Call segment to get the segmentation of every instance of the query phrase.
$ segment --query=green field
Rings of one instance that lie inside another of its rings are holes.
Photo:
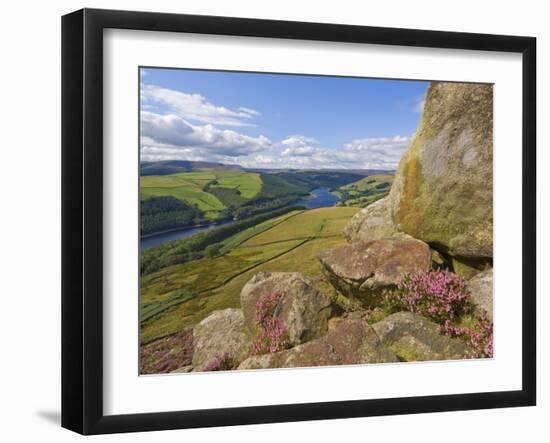
[[[357,212],[357,208],[334,207],[300,211],[294,211],[269,220],[242,231],[223,241],[222,255],[214,258],[205,258],[167,267],[141,278],[140,308],[141,324],[140,337],[142,344],[181,330],[189,325],[195,324],[215,310],[239,306],[239,295],[244,284],[256,273],[262,271],[297,271],[314,278],[315,283],[326,291],[332,290],[330,285],[325,282],[317,256],[321,250],[334,247],[345,242],[342,231],[348,220]]]
[[[205,164],[181,161],[183,162],[156,162],[143,164],[144,174],[140,178],[140,200],[147,203],[143,210],[140,228],[141,235],[148,235],[163,231],[205,224],[214,221],[243,220],[293,205],[316,187],[325,187],[334,189],[357,180],[360,175],[341,172],[322,171],[262,172],[250,172],[234,167],[225,167],[220,164]],[[195,167],[200,169],[190,170]]]
[[[216,183],[211,185],[212,187],[216,187],[232,189],[238,191],[241,197],[245,199],[250,199],[256,196],[261,191],[262,185],[262,180],[259,173],[249,173],[237,171],[219,171],[215,174],[218,176]]]
[[[369,175],[357,181],[340,187],[332,192],[337,195],[342,199],[340,205],[363,208],[386,196],[389,192],[394,176],[392,175]]]
[[[153,197],[172,196],[190,205],[196,206],[200,210],[206,212],[226,210],[226,206],[218,197],[207,191],[207,186],[237,190],[243,199],[251,199],[261,191],[262,182],[259,174],[240,171],[226,170],[213,171],[204,171],[181,173],[159,176],[141,176],[140,181],[140,189],[141,199],[145,200]]]

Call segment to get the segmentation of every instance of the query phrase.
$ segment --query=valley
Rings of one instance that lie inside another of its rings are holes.
[[[244,284],[255,274],[262,271],[297,271],[309,275],[323,292],[337,293],[325,279],[318,258],[319,251],[345,244],[343,229],[350,219],[359,209],[386,195],[393,176],[389,174],[366,176],[355,173],[332,171],[247,171],[234,166],[208,165],[208,169],[175,171],[177,165],[165,163],[156,167],[149,162],[145,171],[166,172],[162,175],[141,175],[140,180],[141,219],[140,340],[143,344],[180,331],[199,322],[214,311],[239,306],[239,294]],[[185,168],[193,168],[193,162],[185,162]]]

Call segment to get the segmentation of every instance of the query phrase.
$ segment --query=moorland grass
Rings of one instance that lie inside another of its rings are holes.
[[[329,294],[334,288],[324,280],[321,266],[317,258],[319,252],[346,243],[341,231],[348,220],[357,212],[356,208],[335,207],[301,211],[295,211],[257,225],[253,230],[245,230],[227,239],[227,244],[233,246],[223,256],[198,260],[165,268],[155,273],[142,277],[141,284],[140,304],[155,310],[155,316],[142,323],[140,338],[143,343],[174,333],[200,321],[215,310],[240,306],[239,296],[243,286],[257,272],[268,271],[300,272],[313,278],[315,285]],[[179,303],[174,302],[182,289],[195,295]],[[162,306],[170,306],[164,311],[160,310]]]

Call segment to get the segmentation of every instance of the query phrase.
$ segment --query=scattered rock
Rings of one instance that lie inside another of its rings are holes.
[[[344,365],[355,364],[394,362],[398,361],[397,356],[384,346],[383,346],[374,330],[366,321],[359,319],[346,319],[341,321],[323,337],[281,352],[250,357],[242,362],[238,369],[256,369],[298,367]]]
[[[402,361],[418,361],[452,359],[466,359],[466,346],[461,340],[440,334],[438,325],[424,317],[410,312],[399,312],[389,316],[372,326],[383,344],[389,347]]]
[[[397,228],[393,222],[391,210],[388,206],[388,201],[386,197],[371,204],[354,215],[345,227],[344,232],[345,237],[351,242],[379,240],[380,239],[392,237],[398,233]]]
[[[283,320],[287,330],[289,345],[295,346],[318,337],[326,332],[328,328],[328,320],[337,313],[337,308],[330,297],[314,288],[310,279],[297,272],[260,272],[253,277],[243,288],[241,292],[241,305],[246,326],[253,336],[259,332],[255,320],[256,304],[262,294],[276,292],[282,295],[275,310],[275,315]]]
[[[474,304],[477,312],[484,311],[489,319],[493,322],[493,269],[489,269],[478,274],[467,282],[467,289]]]
[[[194,353],[192,363],[195,371],[200,371],[211,362],[215,359],[226,354],[230,356],[235,365],[241,362],[248,354],[251,342],[245,331],[243,312],[239,309],[228,308],[224,310],[215,311],[194,327]]]
[[[354,243],[322,252],[319,258],[331,282],[342,294],[360,299],[366,307],[373,307],[380,303],[383,289],[394,286],[402,279],[403,275],[428,271],[431,266],[431,255],[430,248],[423,242],[407,236],[373,241]]]
[[[472,257],[493,257],[493,85],[432,82],[429,87],[422,117],[414,138],[402,157],[387,201],[392,213],[393,223],[402,231],[426,242],[440,250],[453,256]]]
[[[275,309],[274,315],[283,319],[287,332],[290,346],[294,346],[313,339],[325,333],[328,329],[328,320],[336,313],[337,309],[330,297],[320,292],[312,286],[312,282],[306,277],[299,273],[273,272],[264,272],[256,274],[243,288],[240,297],[246,327],[254,337],[259,331],[255,321],[255,314],[257,301],[263,294],[276,292],[282,295]]]

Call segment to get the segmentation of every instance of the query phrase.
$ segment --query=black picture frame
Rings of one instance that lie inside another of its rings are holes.
[[[62,17],[62,426],[82,434],[96,434],[295,421],[527,406],[536,405],[536,38],[525,37],[370,27],[207,16],[83,9]],[[523,73],[522,122],[523,263],[522,280],[522,390],[478,393],[262,406],[121,415],[103,415],[103,299],[103,208],[102,190],[103,166],[103,87],[103,30],[110,28],[308,40],[506,52],[522,54]]]

